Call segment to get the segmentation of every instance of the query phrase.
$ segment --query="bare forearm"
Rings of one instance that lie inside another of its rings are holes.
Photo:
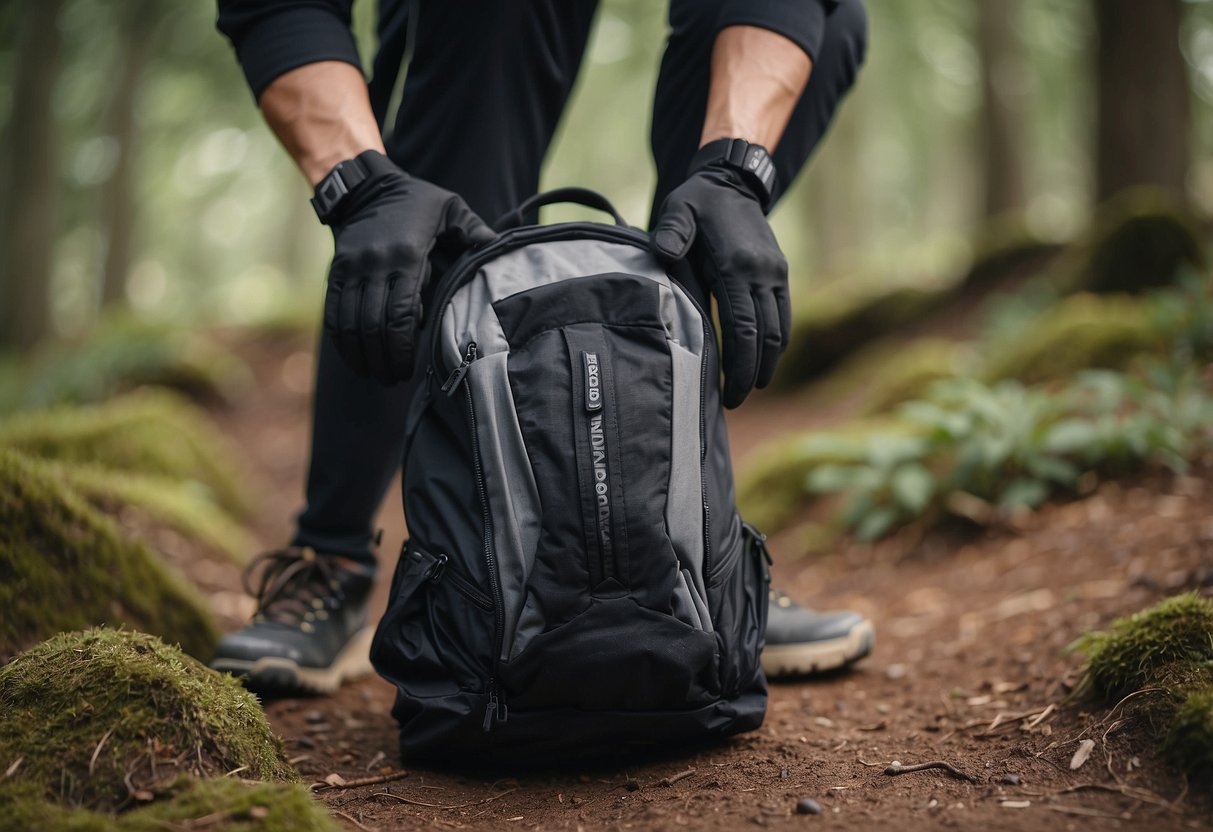
[[[787,38],[770,30],[751,26],[732,26],[721,30],[714,44],[711,67],[711,79],[707,109],[700,145],[722,138],[741,138],[774,150],[807,83],[811,69],[811,61],[803,49]]]
[[[360,71],[350,64],[338,61],[327,61],[304,65],[282,75],[266,87],[259,100],[266,121],[311,184],[315,185],[338,163],[371,149],[384,152],[382,139],[370,105],[366,83]]]

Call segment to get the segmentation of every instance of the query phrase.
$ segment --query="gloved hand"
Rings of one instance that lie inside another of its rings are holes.
[[[407,174],[381,154],[369,150],[358,157],[366,162],[371,174],[343,198],[338,216],[330,221],[335,239],[335,252],[329,273],[323,327],[334,340],[341,356],[357,374],[388,383],[409,379],[413,372],[416,341],[423,315],[421,296],[430,274],[429,254],[435,245],[447,246],[454,256],[464,249],[492,241],[497,235],[455,194]]]
[[[725,381],[722,399],[725,407],[734,408],[741,404],[754,387],[765,387],[773,376],[779,356],[787,346],[791,323],[787,275],[787,264],[766,219],[761,196],[740,171],[718,159],[697,165],[694,161],[688,180],[670,193],[661,206],[652,235],[654,252],[666,263],[686,258],[694,272],[704,281],[716,299],[721,326]]]

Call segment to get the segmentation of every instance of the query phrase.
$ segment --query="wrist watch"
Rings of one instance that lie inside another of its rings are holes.
[[[693,157],[691,166],[693,170],[708,164],[718,162],[741,173],[758,198],[764,212],[769,211],[776,186],[776,172],[769,153],[765,147],[739,138],[729,139],[714,140],[703,146]]]
[[[387,157],[375,150],[367,150],[355,157],[339,163],[318,183],[310,201],[318,217],[323,224],[331,224],[337,217],[349,194],[353,193],[367,180],[376,175],[394,170],[395,166]]]

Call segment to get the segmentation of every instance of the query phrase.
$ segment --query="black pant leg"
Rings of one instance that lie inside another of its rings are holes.
[[[671,0],[669,37],[659,74],[654,101],[651,142],[658,175],[650,221],[651,227],[666,196],[685,179],[690,161],[698,147],[707,106],[711,59],[720,7],[720,0]],[[865,55],[867,38],[867,15],[860,0],[845,0],[827,18],[823,43],[812,69],[808,84],[773,155],[778,177],[776,200],[794,180],[826,132],[841,101],[854,82]]]
[[[415,46],[387,153],[409,173],[457,192],[490,223],[537,189],[541,164],[579,69],[597,0],[435,0],[418,4],[419,15],[408,24],[415,27]],[[330,338],[321,334],[314,398],[312,448],[304,508],[293,543],[370,561],[371,523],[402,456],[404,421],[417,381],[388,386],[354,375],[339,356]]]

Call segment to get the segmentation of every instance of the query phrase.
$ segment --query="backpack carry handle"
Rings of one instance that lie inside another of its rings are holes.
[[[611,215],[617,225],[628,228],[628,223],[605,196],[595,191],[581,187],[570,186],[553,189],[533,195],[525,200],[514,209],[499,218],[493,225],[496,230],[502,231],[526,224],[525,216],[530,211],[544,206],[561,203],[572,203],[599,210]]]

